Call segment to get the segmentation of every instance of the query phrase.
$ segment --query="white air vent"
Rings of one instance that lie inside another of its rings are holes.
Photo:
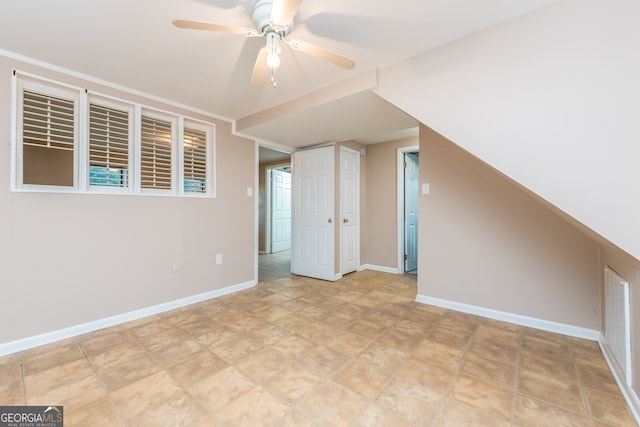
[[[610,268],[606,266],[605,271],[605,343],[614,357],[617,364],[625,378],[627,384],[631,384],[631,351],[630,326],[629,284],[614,271]]]

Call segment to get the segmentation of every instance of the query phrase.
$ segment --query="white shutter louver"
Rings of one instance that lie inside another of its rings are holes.
[[[89,110],[89,163],[90,185],[95,186],[128,187],[129,137],[129,112],[104,106],[99,104],[91,103]]]
[[[72,93],[69,98],[23,88],[22,92],[21,117],[21,129],[22,183],[28,185],[39,185],[73,187],[75,180],[75,151],[77,135],[75,127],[76,117],[76,102]]]
[[[185,193],[207,193],[207,132],[191,129],[185,127],[184,132],[184,189]]]
[[[33,146],[74,151],[74,101],[59,98],[52,96],[24,90],[23,95],[23,144]]]
[[[12,125],[15,130],[13,143],[11,187],[17,190],[88,193],[165,195],[197,197],[215,197],[215,124],[128,100],[121,99],[76,87],[14,72],[16,79],[12,100],[16,112],[12,116]]]
[[[171,122],[159,120],[158,119],[142,116],[141,123],[141,187],[145,189],[160,189],[171,190],[172,186],[172,126]]]

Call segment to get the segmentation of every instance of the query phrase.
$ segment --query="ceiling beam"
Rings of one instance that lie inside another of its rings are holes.
[[[375,69],[324,88],[276,106],[250,115],[237,120],[235,124],[236,130],[240,132],[270,121],[281,118],[293,113],[299,113],[300,111],[316,107],[362,92],[372,90],[378,87],[378,70]]]

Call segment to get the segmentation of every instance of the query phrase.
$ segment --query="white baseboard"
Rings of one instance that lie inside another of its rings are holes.
[[[93,321],[58,330],[5,343],[0,344],[0,356],[7,355],[80,335],[153,315],[200,302],[216,298],[253,287],[258,283],[255,279],[244,283],[172,301]]]
[[[625,381],[624,376],[617,366],[609,349],[604,343],[604,338],[601,332],[595,330],[563,324],[495,310],[428,296],[418,295],[415,301],[436,306],[520,325],[557,333],[598,342],[607,363],[619,387],[636,422],[640,425],[640,399],[634,389]]]
[[[618,366],[614,361],[614,357],[609,348],[605,343],[604,336],[600,334],[598,341],[602,352],[609,367],[618,385],[637,424],[640,425],[640,399],[632,386],[625,381],[625,376],[620,370]]]
[[[369,264],[364,264],[360,266],[359,271],[366,270],[370,270],[389,273],[395,274],[399,274],[399,272],[397,268],[388,267]]]
[[[428,304],[458,311],[493,319],[547,331],[594,341],[598,341],[601,332],[595,330],[544,320],[529,317],[511,313],[470,305],[453,301],[421,295],[417,295],[416,301],[421,303]]]
[[[263,250],[259,250],[258,253],[260,255],[264,255],[267,253]]]

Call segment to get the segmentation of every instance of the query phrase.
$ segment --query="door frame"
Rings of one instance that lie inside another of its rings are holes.
[[[356,189],[357,194],[356,201],[356,209],[358,220],[356,231],[356,259],[357,267],[356,271],[360,270],[360,235],[361,231],[360,226],[360,189],[361,182],[360,171],[360,152],[344,146],[340,146],[340,157],[339,178],[340,182],[339,193],[339,207],[340,229],[339,237],[340,239],[339,251],[340,269],[340,275],[344,274],[343,268],[344,260],[343,246],[344,244],[344,229],[341,218],[344,217],[342,198],[344,192],[342,176],[342,156],[343,152],[347,151],[357,156],[357,165],[358,165]]]
[[[410,152],[419,152],[419,145],[403,147],[397,148],[397,228],[397,270],[399,274],[405,274],[404,265],[404,205],[405,199],[404,194],[405,190],[404,181],[404,154]]]
[[[252,192],[254,200],[254,278],[253,283],[257,284],[259,280],[259,236],[260,232],[259,223],[260,212],[259,195],[260,160],[259,152],[261,146],[271,150],[283,152],[289,154],[291,162],[291,158],[292,148],[277,144],[264,141],[255,140],[254,151],[255,164],[254,181]],[[265,199],[266,197],[266,181],[265,183]],[[265,243],[265,250],[266,248],[266,241]]]
[[[265,208],[265,254],[269,254],[272,253],[271,248],[271,233],[272,225],[271,218],[272,187],[271,183],[272,177],[271,171],[285,166],[291,166],[291,160],[288,162],[284,162],[272,165],[266,166],[265,169]]]

